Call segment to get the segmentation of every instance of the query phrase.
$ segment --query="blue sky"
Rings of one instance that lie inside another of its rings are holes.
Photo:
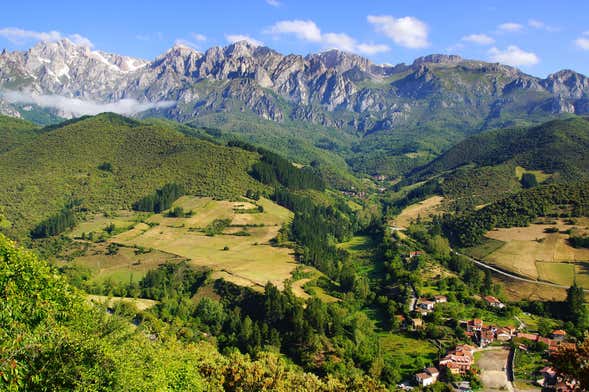
[[[528,73],[543,76],[567,67],[589,75],[589,0],[534,0],[458,1],[445,0],[399,1],[395,0],[333,1],[316,0],[180,1],[176,0],[144,1],[105,0],[99,1],[7,1],[3,4],[0,16],[0,46],[12,50],[26,49],[40,39],[54,39],[65,37],[88,44],[99,50],[152,59],[180,41],[203,51],[212,46],[225,45],[232,40],[248,37],[284,53],[306,54],[335,47],[363,55],[378,63],[407,63],[419,56],[434,53],[451,53],[470,58],[501,62],[517,66]]]

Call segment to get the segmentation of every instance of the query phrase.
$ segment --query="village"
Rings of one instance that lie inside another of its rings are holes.
[[[505,378],[509,383],[513,382],[513,361],[516,350],[527,351],[532,344],[540,344],[543,349],[551,355],[564,348],[574,348],[577,344],[567,342],[567,333],[562,330],[554,330],[548,338],[535,333],[522,332],[512,326],[501,327],[485,323],[480,318],[459,322],[465,330],[471,344],[459,344],[439,359],[437,366],[427,367],[414,375],[413,386],[406,384],[398,385],[405,390],[412,390],[416,386],[421,389],[430,386],[440,381],[451,382],[453,389],[460,392],[465,392],[474,390],[468,380],[473,376],[477,376],[485,370],[476,366],[475,354],[486,350],[509,351],[506,361],[500,367],[505,374]],[[575,382],[566,382],[557,376],[557,372],[549,365],[540,371],[541,378],[536,381],[537,386],[545,390],[552,390],[556,392],[571,392],[575,390]],[[418,299],[417,304],[420,313],[432,311],[436,303],[444,302],[445,298],[441,296],[432,300]],[[411,328],[417,329],[425,327],[421,318],[411,319]],[[485,297],[486,301],[494,306],[504,306],[500,301],[493,297]]]

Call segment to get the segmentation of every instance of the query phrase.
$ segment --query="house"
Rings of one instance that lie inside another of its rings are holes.
[[[490,306],[501,309],[505,307],[505,305],[499,300],[496,297],[492,296],[485,296],[484,299]]]
[[[427,368],[422,372],[416,374],[415,377],[416,382],[421,386],[424,387],[431,385],[437,382],[439,376],[439,372],[437,368],[431,367],[432,368]]]
[[[447,303],[448,301],[446,296],[442,295],[437,295],[433,297],[435,298],[434,299],[435,303]]]
[[[511,330],[508,328],[499,328],[496,333],[496,336],[497,340],[504,342],[511,340],[512,336]]]
[[[485,347],[494,342],[495,338],[495,336],[494,332],[490,329],[485,329],[481,331],[480,332],[480,337],[479,342],[481,347]]]
[[[480,319],[472,319],[474,320],[469,320],[466,324],[467,333],[468,332],[482,331],[484,324],[482,320]]]
[[[419,250],[417,251],[413,251],[409,252],[408,256],[411,260],[412,259],[416,257],[422,256],[424,253],[423,251]]]
[[[551,337],[553,340],[558,341],[563,341],[566,337],[567,334],[566,331],[562,330],[556,330],[552,332]]]
[[[534,334],[518,332],[516,336],[518,338],[524,339],[532,341],[537,341],[537,340],[539,336],[538,334]]]
[[[417,302],[417,306],[425,310],[432,311],[433,311],[435,306],[435,302],[423,298],[419,298]]]
[[[474,362],[474,347],[467,345],[459,345],[453,350],[447,353],[446,356],[439,361],[439,365],[442,367],[446,367],[452,374],[464,374],[469,371]]]

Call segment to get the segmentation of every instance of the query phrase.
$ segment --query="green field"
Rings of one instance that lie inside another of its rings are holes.
[[[414,339],[403,335],[384,332],[379,334],[379,338],[380,346],[386,360],[394,363],[396,368],[398,368],[402,375],[406,376],[422,369],[427,366],[433,366],[438,357],[438,349],[427,340],[418,339]]]
[[[74,258],[74,261],[62,261],[58,262],[58,266],[62,267],[69,266],[76,266],[91,272],[91,282],[102,283],[108,280],[119,283],[128,283],[131,281],[138,282],[149,270],[154,269],[158,266],[167,262],[174,263],[179,262],[185,258],[156,250],[147,251],[147,253],[137,254],[134,248],[128,247],[120,247],[116,254],[109,255],[107,251],[108,243],[89,244],[89,249]]]
[[[193,265],[211,268],[214,272],[213,277],[220,277],[240,285],[262,287],[269,281],[281,288],[285,280],[289,278],[296,265],[292,249],[272,246],[271,241],[278,233],[283,224],[291,219],[293,213],[266,199],[256,201],[220,201],[209,198],[185,197],[179,199],[174,205],[193,212],[192,216],[181,218],[171,218],[161,214],[156,214],[147,219],[145,224],[139,224],[132,229],[113,237],[111,241],[127,246],[150,248],[189,259]],[[218,235],[207,235],[205,231],[208,225],[219,219],[229,219],[231,224]],[[263,207],[263,212],[250,212],[258,205]]]
[[[536,267],[538,271],[538,276],[540,280],[552,282],[564,285],[572,285],[575,279],[575,266],[572,264],[561,263],[543,262],[537,262]]]

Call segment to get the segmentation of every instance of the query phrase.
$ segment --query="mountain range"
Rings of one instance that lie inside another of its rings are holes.
[[[278,144],[276,128],[287,128],[291,144],[299,148],[310,140],[311,148],[335,151],[356,171],[396,175],[425,163],[468,135],[487,129],[516,125],[527,125],[564,115],[589,113],[589,78],[572,70],[562,70],[543,79],[526,74],[511,66],[464,59],[453,55],[430,55],[416,59],[412,64],[378,65],[360,56],[335,50],[304,56],[292,54],[287,55],[243,41],[224,47],[213,47],[202,53],[190,47],[177,45],[152,61],[96,51],[65,39],[55,42],[42,42],[27,51],[3,52],[0,56],[0,113],[42,122],[53,122],[55,117],[73,117],[83,110],[93,114],[105,111],[112,111],[143,116],[159,116],[203,126],[227,129],[265,127],[262,144]],[[282,147],[288,156],[295,147]],[[241,130],[246,137],[252,138],[252,131]],[[318,156],[318,152],[309,152],[310,158]]]

